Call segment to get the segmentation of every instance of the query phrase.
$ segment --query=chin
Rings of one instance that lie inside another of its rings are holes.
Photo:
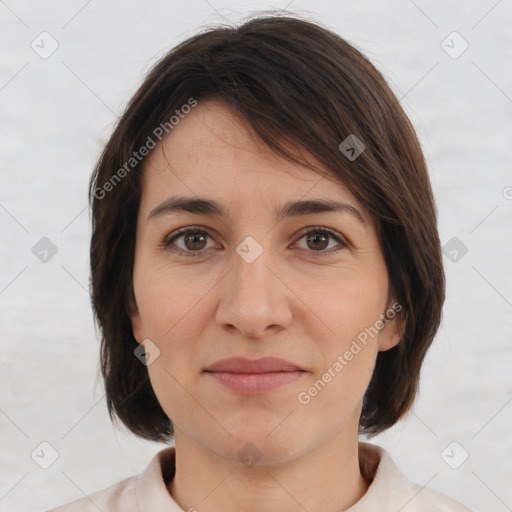
[[[234,437],[226,440],[222,456],[248,466],[256,464],[261,465],[273,465],[283,463],[296,458],[305,445],[302,441],[295,436],[291,435],[289,431],[282,435],[278,435],[275,428],[278,423],[273,422],[272,426],[261,428],[252,428],[248,429],[246,424],[238,430],[229,430]],[[218,444],[215,449],[218,450],[222,444]]]

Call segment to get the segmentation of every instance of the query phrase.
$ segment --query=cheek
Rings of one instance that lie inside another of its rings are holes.
[[[143,262],[134,270],[134,291],[141,320],[146,337],[163,342],[176,331],[184,330],[184,326],[200,329],[198,322],[205,321],[205,315],[198,314],[201,309],[202,301],[215,283],[214,279],[205,275],[200,278],[191,274],[189,270],[176,268],[165,262],[161,262],[147,260],[147,265]]]
[[[196,280],[191,286],[190,280],[180,279],[180,272],[173,272],[171,280],[170,272],[164,267],[155,266],[145,274],[139,274],[135,291],[145,338],[149,338],[159,349],[159,356],[147,368],[152,387],[159,402],[166,413],[178,426],[196,421],[198,413],[189,393],[194,387],[198,369],[198,353],[197,342],[205,328],[207,320],[202,299],[208,290],[207,286],[200,286]]]
[[[366,329],[372,327],[384,311],[387,293],[387,287],[382,281],[381,276],[363,274],[355,269],[320,283],[316,280],[314,288],[309,282],[304,282],[303,286],[305,302],[310,310],[310,317],[320,319],[326,329],[322,329],[328,337],[321,339],[330,340],[327,345],[340,350],[348,343]]]
[[[377,355],[377,347],[375,343],[367,343],[355,342],[350,338],[345,338],[332,343],[329,347],[325,347],[324,356],[325,364],[317,374],[313,375],[301,389],[301,394],[296,397],[297,402],[308,411],[309,418],[323,418],[326,424],[337,427],[345,422],[350,415],[358,408],[371,380]]]
[[[190,272],[186,273],[170,266],[169,264],[148,260],[148,264],[136,267],[134,274],[134,289],[140,316],[143,336],[150,339],[159,349],[159,357],[147,368],[154,389],[160,402],[169,402],[169,397],[173,397],[172,402],[180,404],[187,397],[182,397],[184,385],[189,390],[198,369],[198,354],[197,343],[205,329],[210,315],[205,309],[206,302],[205,297],[214,283],[204,279],[191,278]]]
[[[315,341],[321,356],[318,374],[313,376],[308,384],[314,384],[321,399],[311,399],[319,403],[330,404],[334,407],[341,403],[357,403],[364,393],[371,379],[378,351],[378,332],[374,326],[384,311],[387,292],[387,287],[379,285],[377,276],[365,276],[354,272],[350,275],[346,275],[336,283],[332,281],[308,295],[308,304],[312,304],[309,325],[310,337]],[[321,319],[324,326],[323,335],[319,336],[317,317]]]

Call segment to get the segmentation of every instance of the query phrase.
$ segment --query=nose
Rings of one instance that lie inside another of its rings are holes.
[[[216,313],[216,320],[219,325],[237,335],[253,339],[260,339],[268,334],[273,330],[277,332],[287,327],[290,323],[292,318],[291,301],[293,293],[287,286],[274,261],[270,250],[264,250],[253,260],[250,252],[255,250],[253,245],[248,252],[238,252],[233,255],[233,267],[222,281],[219,291],[220,300]]]

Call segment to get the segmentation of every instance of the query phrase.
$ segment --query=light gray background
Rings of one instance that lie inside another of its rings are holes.
[[[88,292],[89,213],[87,207],[87,184],[92,168],[115,122],[151,65],[174,45],[207,25],[237,22],[255,10],[287,7],[286,2],[191,0],[186,2],[152,1],[26,1],[0,0],[0,163],[1,167],[0,216],[1,400],[0,509],[21,512],[47,509],[82,497],[141,471],[162,445],[140,440],[109,424],[101,381],[96,379],[99,343],[93,324]],[[420,396],[408,418],[372,441],[387,448],[400,468],[410,479],[446,493],[478,511],[497,512],[512,510],[512,387],[511,380],[512,344],[512,174],[511,170],[512,56],[512,1],[430,2],[423,0],[315,2],[292,1],[288,9],[325,24],[357,46],[384,73],[418,131],[427,158],[440,217],[440,234],[443,245],[456,236],[469,250],[457,263],[444,256],[448,287],[443,322],[423,367]],[[32,460],[31,453],[45,440],[58,451],[58,459],[45,471]],[[46,235],[59,250],[46,264],[35,257],[31,248]],[[42,46],[40,32],[48,31],[60,47],[45,60],[31,48],[32,41]],[[469,48],[456,59],[464,41],[448,38],[452,57],[440,45],[455,30],[469,43]],[[455,465],[463,453],[460,447],[441,453],[455,440],[470,456],[458,469],[452,469],[444,459]]]

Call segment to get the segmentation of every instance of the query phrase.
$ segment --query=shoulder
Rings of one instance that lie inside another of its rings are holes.
[[[410,509],[413,512],[464,512],[473,512],[471,509],[447,495],[433,489],[429,489],[418,484],[413,483],[412,486],[418,491],[416,502]],[[406,507],[403,512],[409,511],[410,510]]]
[[[99,509],[103,512],[138,512],[136,493],[136,487],[138,476],[132,476],[109,487],[69,503],[47,511],[48,512],[98,512]]]
[[[409,508],[406,506],[402,512],[473,512],[473,511],[461,503],[442,493],[433,489],[423,487],[416,483],[412,483],[412,486],[417,493],[415,497],[411,502]]]
[[[359,443],[359,450],[360,465],[363,473],[367,475],[372,482],[366,494],[349,512],[361,512],[374,509],[379,510],[399,510],[403,512],[474,512],[463,504],[440,492],[409,480],[400,470],[386,450],[380,446],[369,443]]]
[[[168,447],[155,454],[142,473],[127,478],[102,490],[86,496],[69,503],[47,511],[48,512],[138,512],[142,510],[146,512],[152,512],[156,510],[180,510],[174,502],[167,489],[166,484],[173,478],[175,469],[175,447]]]

